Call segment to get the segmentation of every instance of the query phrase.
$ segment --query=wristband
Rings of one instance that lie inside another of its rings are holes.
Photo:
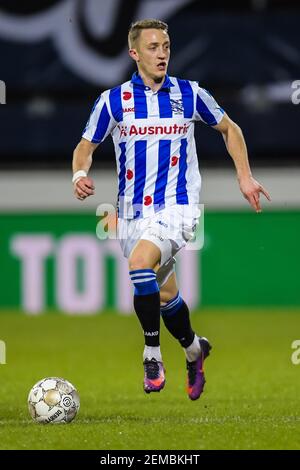
[[[87,177],[87,175],[86,171],[82,170],[79,170],[75,172],[72,179],[72,183],[75,183],[77,179],[79,179],[81,177]]]

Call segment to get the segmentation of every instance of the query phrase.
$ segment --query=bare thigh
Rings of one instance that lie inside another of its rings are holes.
[[[160,299],[161,305],[165,304],[176,296],[178,292],[178,288],[176,276],[175,272],[170,275],[170,276],[167,281],[160,289]]]
[[[143,240],[138,241],[130,254],[128,261],[130,270],[143,269],[153,269],[160,261],[161,256],[161,252],[159,248],[152,242],[147,240]]]

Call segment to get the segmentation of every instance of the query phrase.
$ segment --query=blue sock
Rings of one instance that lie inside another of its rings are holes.
[[[130,276],[135,288],[134,294],[139,296],[151,294],[159,291],[158,283],[157,283],[155,270],[150,269],[141,269],[129,271]]]
[[[161,307],[161,313],[164,323],[166,327],[173,337],[177,339],[183,348],[189,347],[193,342],[195,334],[191,327],[189,310],[185,302],[180,296],[178,291],[176,296],[172,299],[167,302],[167,304]]]
[[[163,317],[166,316],[174,315],[180,308],[183,302],[183,300],[180,296],[178,291],[177,295],[172,299],[167,302],[163,307],[162,305],[160,309]]]

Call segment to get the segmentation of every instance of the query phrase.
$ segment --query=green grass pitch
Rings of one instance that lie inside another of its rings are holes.
[[[206,385],[204,393],[198,401],[192,402],[187,397],[185,389],[185,366],[183,351],[162,325],[161,345],[167,374],[166,388],[158,394],[146,395],[142,389],[143,368],[141,358],[143,341],[136,316],[128,317],[107,313],[91,317],[72,317],[51,312],[44,316],[30,317],[13,312],[0,314],[0,339],[5,341],[7,350],[6,364],[0,366],[0,449],[95,449],[102,450],[165,449],[169,450],[208,449],[299,449],[300,415],[299,397],[300,387],[300,365],[293,365],[291,361],[292,350],[291,343],[300,337],[300,311],[295,309],[253,310],[222,310],[204,309],[191,317],[197,333],[209,337],[213,345],[212,355],[206,361]],[[33,384],[45,376],[63,376],[78,388],[81,400],[81,409],[75,420],[69,425],[39,425],[32,422],[27,409],[27,394]]]

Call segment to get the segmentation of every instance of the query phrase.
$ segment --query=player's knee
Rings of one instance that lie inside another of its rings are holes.
[[[129,269],[130,271],[134,270],[145,269],[152,269],[153,267],[150,262],[146,260],[146,258],[140,255],[136,255],[129,259]]]
[[[160,306],[162,307],[168,303],[170,301],[176,297],[178,291],[171,291],[167,290],[167,291],[160,290]]]

